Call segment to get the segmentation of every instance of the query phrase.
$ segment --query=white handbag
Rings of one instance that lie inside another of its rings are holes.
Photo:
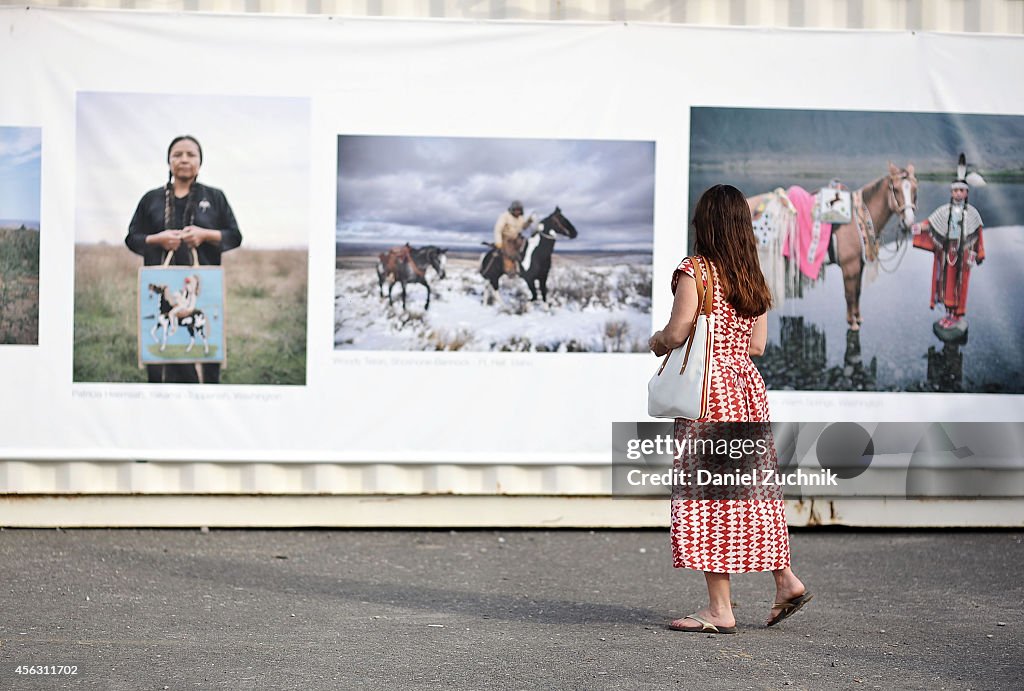
[[[713,374],[714,325],[713,304],[715,280],[713,265],[700,257],[693,257],[698,304],[687,340],[666,355],[660,367],[648,382],[648,413],[650,417],[665,418],[681,418],[693,420],[707,417],[708,411],[711,378]],[[711,283],[705,288],[703,276],[705,266]]]

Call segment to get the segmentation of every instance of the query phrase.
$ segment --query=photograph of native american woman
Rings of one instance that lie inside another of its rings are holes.
[[[655,156],[653,141],[559,140],[341,135],[338,139],[334,349],[339,350],[582,352],[644,352],[651,327],[651,299]]]
[[[1024,289],[1024,149],[1024,116],[702,107],[691,109],[689,201],[691,208],[704,189],[723,180],[738,186],[748,199],[762,267],[774,297],[766,353],[756,361],[769,389],[781,390],[1024,393],[1024,304],[1016,298]]]
[[[308,99],[292,98],[169,95],[84,92],[77,95],[76,128],[75,290],[73,376],[74,382],[269,385],[305,385],[306,355],[310,113]]]
[[[33,127],[16,127],[0,126],[0,345],[34,345],[38,344],[39,292],[41,129]]]

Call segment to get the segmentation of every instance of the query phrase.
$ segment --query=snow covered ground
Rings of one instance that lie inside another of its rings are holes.
[[[335,349],[372,350],[445,350],[565,352],[645,352],[651,329],[651,294],[652,272],[650,257],[641,255],[595,257],[555,255],[548,281],[548,302],[532,302],[524,280],[503,277],[498,287],[505,303],[483,304],[485,281],[477,272],[479,261],[469,258],[449,258],[446,278],[440,281],[430,268],[427,279],[433,291],[429,310],[423,310],[427,290],[419,284],[408,284],[407,309],[401,307],[401,284],[396,284],[393,291],[394,305],[389,307],[387,297],[380,298],[375,270],[368,256],[336,270],[335,311]]]

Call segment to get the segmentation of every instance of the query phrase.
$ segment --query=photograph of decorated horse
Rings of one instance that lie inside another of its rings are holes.
[[[36,345],[38,341],[39,305],[40,191],[41,151],[41,128],[0,126],[0,345]]]
[[[433,350],[549,352],[644,352],[651,327],[651,301],[655,143],[635,141],[379,136],[338,136],[334,348],[338,350]]]
[[[1012,297],[1024,288],[1024,277],[1018,269],[1024,255],[1024,117],[1012,115],[763,109],[703,107],[691,109],[689,198],[691,208],[704,189],[723,180],[740,188],[748,198],[761,266],[773,295],[766,355],[755,360],[769,388],[778,390],[895,391],[988,393],[1024,393],[1024,306]]]

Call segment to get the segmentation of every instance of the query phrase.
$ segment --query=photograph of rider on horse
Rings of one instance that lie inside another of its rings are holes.
[[[850,391],[1024,392],[1024,306],[1009,298],[1024,286],[1018,267],[1024,257],[1024,172],[1024,116],[729,108],[691,109],[689,198],[691,207],[702,190],[724,179],[743,190],[750,206],[762,269],[773,294],[767,350],[757,364],[770,389]],[[970,189],[970,206],[963,205],[967,177],[981,182]],[[954,227],[945,221],[963,217],[968,221]],[[980,218],[986,219],[982,246]]]
[[[338,142],[335,321],[335,349],[566,352],[642,352],[650,326],[654,185],[654,143],[637,141],[500,139],[339,135]]]

